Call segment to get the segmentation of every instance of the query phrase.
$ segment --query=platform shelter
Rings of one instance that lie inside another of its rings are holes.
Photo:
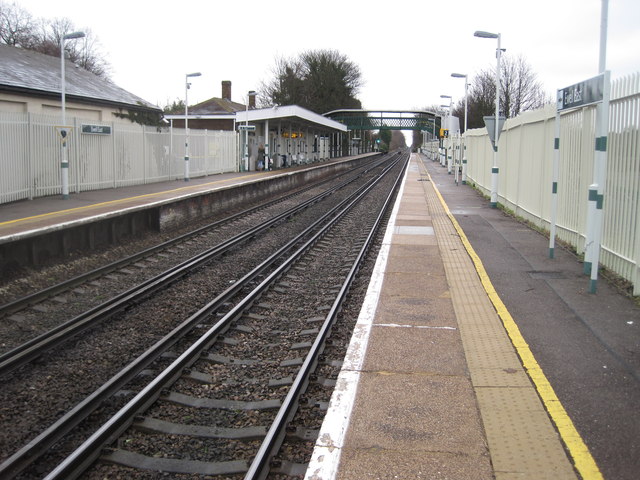
[[[259,170],[265,167],[265,158],[269,160],[273,168],[310,163],[344,155],[341,146],[348,129],[345,125],[295,105],[291,105],[235,112],[236,130],[240,132],[239,138],[241,157],[241,170]]]

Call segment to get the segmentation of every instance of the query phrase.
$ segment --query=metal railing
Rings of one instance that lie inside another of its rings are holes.
[[[74,117],[66,122],[73,127],[68,139],[70,192],[76,192],[142,184],[184,178],[184,151],[185,129],[160,128],[122,122],[99,122]],[[24,199],[59,194],[61,190],[60,161],[61,157],[61,139],[55,128],[60,122],[59,117],[29,113],[16,113],[0,112],[0,168],[3,174],[0,178],[0,204]],[[199,130],[190,129],[190,171],[192,177],[235,171],[237,159],[236,132]],[[109,134],[82,133],[82,125],[97,125],[109,127]]]
[[[600,263],[634,284],[634,296],[640,293],[640,72],[612,82],[608,139],[607,182],[604,197],[604,224],[600,257]],[[500,203],[522,217],[545,229],[549,229],[551,201],[555,106],[549,105],[542,109],[525,113],[506,122],[499,143],[501,154],[498,194]],[[593,180],[593,163],[595,148],[595,105],[561,113],[560,154],[560,173],[558,185],[558,205],[557,238],[575,247],[579,253],[584,252],[588,194],[588,188]],[[485,128],[467,131],[468,180],[487,193],[491,185],[492,150]]]

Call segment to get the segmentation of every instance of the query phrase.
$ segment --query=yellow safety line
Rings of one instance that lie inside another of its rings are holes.
[[[79,211],[90,209],[96,207],[125,202],[131,200],[161,195],[167,193],[176,192],[187,189],[192,189],[224,182],[231,179],[223,179],[201,184],[191,185],[170,190],[130,197],[93,204],[90,205],[63,210],[17,219],[1,222],[0,226],[2,226],[29,220],[64,214]],[[242,177],[244,179],[261,174],[253,174]]]
[[[517,325],[493,286],[479,256],[476,253],[464,232],[453,215],[428,172],[426,172],[438,197],[474,264],[478,275],[485,290],[504,326],[525,368],[545,406],[572,458],[576,469],[584,480],[601,480],[603,477],[594,459],[557,396],[522,335]]]

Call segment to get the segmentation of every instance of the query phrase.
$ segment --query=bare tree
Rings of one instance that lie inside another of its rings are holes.
[[[515,58],[504,56],[501,63],[500,86],[500,113],[508,118],[514,117],[525,111],[541,108],[550,101],[550,96],[546,94],[533,69],[521,55]],[[489,69],[482,71],[471,80],[468,95],[468,128],[484,128],[483,116],[495,115],[495,70]],[[453,114],[460,118],[464,118],[464,98],[456,104]]]
[[[501,108],[508,118],[516,116],[522,112],[541,108],[548,100],[541,83],[538,81],[536,73],[531,68],[522,55],[514,59],[507,57],[502,66],[501,79]]]
[[[0,2],[0,43],[12,46],[21,46],[31,44],[33,32],[36,30],[36,23],[30,13],[23,8],[15,4],[10,5],[5,2]]]
[[[48,55],[60,57],[60,46],[64,35],[77,30],[72,21],[67,18],[58,18],[50,20],[40,19],[34,19],[29,12],[18,5],[0,1],[0,43],[35,51]],[[102,77],[108,77],[109,65],[100,51],[99,42],[89,28],[82,29],[86,37],[70,42],[65,42],[64,56],[80,67]]]

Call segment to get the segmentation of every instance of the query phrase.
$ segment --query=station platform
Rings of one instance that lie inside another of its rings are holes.
[[[558,252],[554,261],[546,257],[548,239],[497,210],[469,186],[458,186],[439,164],[413,153],[345,360],[305,480],[409,479],[604,479],[637,478],[640,423],[632,413],[640,398],[638,368],[640,308],[601,281],[597,295],[586,293],[589,279],[581,274],[581,265],[569,251]]]
[[[182,179],[118,188],[93,190],[70,194],[69,199],[64,199],[60,196],[50,197],[43,197],[0,205],[0,241],[31,231],[55,228],[75,222],[85,221],[107,214],[119,214],[126,210],[148,208],[159,203],[170,202],[180,198],[189,197],[212,191],[235,187],[243,184],[294,173],[298,171],[341,161],[353,159],[359,157],[346,157],[322,163],[277,170],[226,173],[193,178],[186,182]]]
[[[269,200],[274,196],[308,184],[331,174],[346,171],[362,160],[379,153],[367,153],[269,171],[257,171],[220,174],[190,179],[187,183],[183,179],[132,186],[71,193],[66,200],[59,196],[38,198],[0,205],[0,275],[22,266],[39,266],[54,258],[64,258],[75,252],[90,251],[124,242],[134,236],[142,235],[149,231],[160,232],[180,227],[204,217],[220,214],[248,204]]]

